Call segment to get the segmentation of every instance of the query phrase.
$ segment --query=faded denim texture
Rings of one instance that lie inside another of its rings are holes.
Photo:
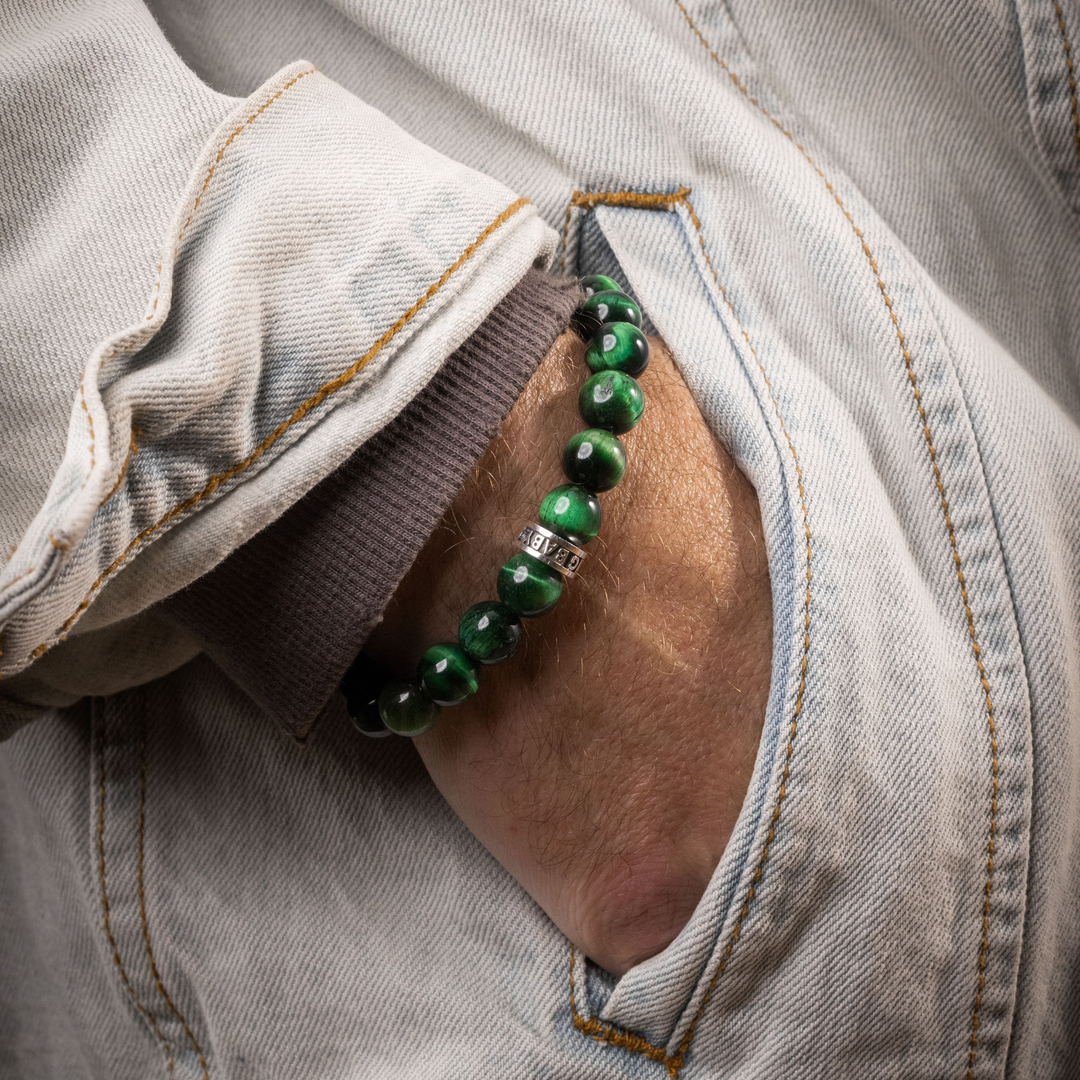
[[[337,706],[304,749],[293,746],[202,657],[138,688],[151,669],[117,675],[117,694],[45,712],[0,752],[0,1068],[5,1076],[422,1077],[1070,1077],[1080,1073],[1080,479],[1080,137],[1067,43],[1080,35],[1076,3],[864,6],[818,2],[404,3],[160,0],[153,13],[201,86],[136,14],[87,24],[99,51],[120,40],[183,86],[185,117],[170,145],[173,188],[130,177],[120,186],[144,213],[142,263],[103,277],[119,301],[105,326],[86,316],[62,350],[69,372],[47,438],[70,453],[86,441],[76,380],[93,354],[139,317],[173,221],[250,101],[315,65],[322,71],[275,126],[251,124],[245,183],[225,185],[206,226],[255,217],[278,148],[315,159],[323,125],[375,126],[402,154],[375,147],[349,191],[382,190],[378,176],[404,176],[430,197],[389,236],[409,254],[366,261],[382,284],[357,302],[358,319],[384,294],[415,297],[505,208],[524,195],[539,213],[518,223],[417,338],[392,392],[371,376],[252,479],[230,487],[118,572],[51,656],[55,688],[81,626],[103,635],[220,558],[257,528],[388,418],[550,242],[540,219],[560,234],[554,270],[612,273],[630,286],[673,351],[704,415],[758,489],[767,541],[775,616],[772,689],[754,776],[735,833],[691,922],[671,947],[614,982],[589,966],[446,808],[406,743],[358,743]],[[97,568],[144,520],[129,494],[111,532],[83,513],[88,555],[24,594],[18,550],[5,571],[3,663],[15,668],[62,623],[61,585]],[[175,472],[151,457],[140,481],[148,509],[247,453],[258,433],[233,422],[225,389],[207,407],[214,423],[179,425],[187,406],[159,400],[162,454],[180,449]],[[4,293],[4,346],[31,387],[54,368],[30,343],[49,294],[39,272],[18,308]],[[276,317],[339,358],[391,319],[348,333],[309,297],[280,290]],[[25,438],[3,447],[38,484],[46,511],[83,482]],[[289,365],[258,331],[250,354],[232,343],[216,368],[241,382],[244,356],[260,357],[259,385],[279,388]],[[161,343],[133,356],[176,363],[184,403],[211,392],[166,322]],[[196,243],[172,277],[174,313],[215,291]],[[345,259],[385,235],[372,215],[358,214],[352,235],[320,237],[314,259]],[[341,193],[334,170],[311,168],[309,199]],[[269,256],[253,265],[260,290],[278,279]],[[11,520],[33,540],[41,503]],[[275,222],[304,221],[304,208],[281,201]],[[117,478],[123,446],[108,443],[108,476]],[[234,324],[225,310],[191,335]],[[29,217],[67,235],[43,207]],[[431,155],[410,137],[492,180]],[[5,236],[0,259],[25,257]]]

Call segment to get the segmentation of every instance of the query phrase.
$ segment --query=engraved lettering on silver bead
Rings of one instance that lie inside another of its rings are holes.
[[[524,527],[518,539],[524,550],[535,558],[558,571],[568,579],[574,577],[586,555],[583,550],[545,527],[535,523],[530,523]]]

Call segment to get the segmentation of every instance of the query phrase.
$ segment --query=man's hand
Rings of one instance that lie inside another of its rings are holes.
[[[769,580],[756,493],[709,431],[663,343],[653,338],[651,366],[641,378],[647,409],[637,429],[623,437],[630,463],[622,485],[601,497],[604,519],[600,536],[587,546],[588,557],[551,615],[525,622],[526,635],[514,660],[482,670],[480,693],[459,707],[444,709],[435,730],[415,741],[434,782],[471,830],[587,956],[616,975],[666,947],[686,924],[718,863],[741,807],[753,768],[769,688],[772,630]],[[568,332],[552,348],[485,456],[398,590],[366,649],[398,670],[410,670],[428,644],[456,640],[458,618],[471,603],[495,597],[495,575],[547,491],[565,481],[559,464],[566,439],[582,426],[575,400],[588,373],[580,341]]]

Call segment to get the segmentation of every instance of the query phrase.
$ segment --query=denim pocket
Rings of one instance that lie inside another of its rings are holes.
[[[1042,157],[1072,210],[1080,212],[1080,108],[1078,104],[1078,49],[1080,45],[1080,7],[1072,0],[1017,0],[1016,6],[1023,46],[1029,117]]]
[[[175,961],[175,949],[155,950],[154,924],[159,931],[171,922],[171,907],[160,903],[161,892],[158,888],[156,911],[148,902],[148,871],[147,860],[148,726],[147,693],[142,687],[123,694],[92,700],[91,863],[100,905],[102,936],[97,943],[107,955],[106,970],[111,966],[117,997],[133,1023],[141,1028],[147,1044],[156,1044],[169,1076],[209,1079],[206,1026],[191,983]]]
[[[569,959],[570,1009],[574,1025],[582,1033],[654,1060],[674,1075],[682,1068],[723,961],[716,951],[730,950],[737,940],[774,833],[772,811],[786,783],[794,729],[791,718],[802,710],[806,685],[803,662],[809,642],[805,634],[807,567],[804,495],[800,494],[799,467],[768,383],[732,307],[717,308],[708,261],[703,264],[700,222],[688,189],[674,183],[665,193],[598,193],[578,199],[580,220],[572,222],[570,251],[581,273],[600,268],[638,294],[675,356],[707,422],[754,484],[759,496],[773,580],[774,654],[770,701],[755,768],[741,814],[716,872],[688,925],[669,947],[613,982],[574,949]]]
[[[573,1021],[578,1032],[651,1059],[676,1078],[685,1066],[732,1072],[759,1067],[790,1076],[823,1074],[833,1057],[848,1069],[901,1077],[942,1075],[967,1058],[985,1072],[1004,1059],[1017,960],[1026,870],[1029,741],[1027,701],[1014,618],[976,441],[959,382],[949,346],[925,278],[852,188],[807,182],[801,149],[793,146],[791,188],[755,175],[745,183],[709,175],[655,212],[596,197],[592,210],[615,258],[674,355],[703,415],[758,492],[772,581],[774,616],[772,688],[755,770],[735,832],[691,921],[668,949],[633,969],[609,990],[578,954],[573,957]]]

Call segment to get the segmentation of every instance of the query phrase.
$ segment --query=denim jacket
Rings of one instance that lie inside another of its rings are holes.
[[[1073,50],[1080,19],[1075,0],[878,7],[818,0],[404,3],[381,0],[22,0],[0,13],[0,280],[0,530],[11,555],[0,576],[0,689],[9,739],[0,754],[0,1073],[14,1077],[730,1077],[1068,1077],[1080,1073],[1080,138]],[[153,604],[198,577],[279,515],[397,413],[536,262],[559,274],[607,272],[630,288],[670,347],[707,421],[757,488],[769,558],[774,614],[772,685],[756,767],[737,827],[694,917],[668,949],[614,981],[583,958],[446,808],[407,745],[357,744],[338,704],[300,751],[183,636],[155,621]]]

